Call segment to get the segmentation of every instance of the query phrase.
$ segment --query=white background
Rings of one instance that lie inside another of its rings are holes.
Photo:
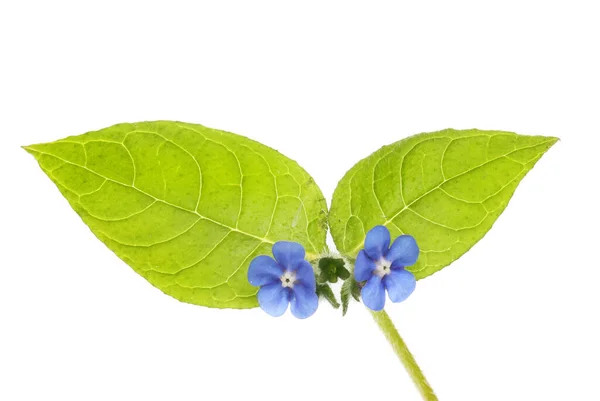
[[[281,151],[301,164],[315,177],[328,199],[345,170],[377,148],[415,133],[452,127],[506,130],[561,138],[522,182],[509,206],[490,233],[465,256],[441,272],[418,283],[417,291],[407,302],[387,308],[442,401],[521,400],[600,400],[599,304],[600,264],[598,257],[598,166],[600,111],[599,14],[592,1],[406,2],[301,1],[127,2],[11,1],[0,2],[0,193],[0,400],[419,400],[419,394],[364,308],[354,303],[345,319],[324,303],[312,319],[271,318],[259,310],[216,310],[176,302],[147,283],[96,240],[21,145],[50,141],[123,122],[163,119],[189,121],[249,136]]]

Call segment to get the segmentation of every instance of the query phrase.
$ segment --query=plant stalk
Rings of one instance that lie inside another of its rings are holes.
[[[373,318],[380,328],[391,345],[394,351],[402,363],[425,401],[438,401],[438,399],[405,343],[399,334],[393,323],[386,312],[383,310],[379,312],[370,311]]]

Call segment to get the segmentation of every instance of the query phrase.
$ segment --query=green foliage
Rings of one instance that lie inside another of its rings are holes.
[[[212,307],[249,308],[257,306],[256,289],[248,283],[246,275],[249,262],[259,254],[271,255],[271,245],[278,240],[297,241],[306,248],[308,258],[315,258],[325,249],[327,207],[322,193],[313,180],[298,164],[270,148],[241,136],[192,124],[160,121],[134,124],[123,124],[54,142],[25,147],[37,160],[42,168],[97,237],[137,272],[165,293],[185,302]]]
[[[518,135],[510,132],[448,129],[439,132],[419,134],[382,148],[361,161],[349,170],[337,186],[333,196],[329,220],[332,235],[338,251],[352,259],[362,247],[366,233],[370,228],[381,224],[389,228],[393,238],[403,234],[412,234],[422,250],[418,262],[409,268],[419,279],[429,276],[456,260],[482,238],[505,208],[519,183],[536,162],[558,139],[550,137]]]
[[[123,124],[50,143],[26,147],[95,235],[137,272],[162,291],[182,301],[211,307],[248,308],[257,306],[256,289],[247,282],[246,274],[249,263],[258,254],[271,254],[271,245],[278,240],[297,241],[307,249],[307,259],[315,261],[325,250],[327,207],[320,190],[309,175],[296,163],[272,149],[241,136],[192,124],[161,121],[133,124]],[[518,135],[511,132],[449,129],[442,131],[417,135],[384,147],[358,163],[348,171],[334,192],[329,220],[333,238],[343,256],[352,260],[362,247],[366,232],[375,225],[386,225],[394,238],[405,233],[415,236],[422,251],[417,263],[409,268],[420,279],[436,272],[456,260],[482,238],[505,208],[520,181],[558,138]],[[340,306],[329,285],[342,279],[341,306],[345,315],[351,297],[360,301],[360,288],[341,258],[324,257],[318,260],[317,293],[336,308]]]

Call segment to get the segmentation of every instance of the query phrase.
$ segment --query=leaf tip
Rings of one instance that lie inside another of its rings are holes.
[[[35,150],[32,147],[32,145],[25,145],[21,146],[21,148],[30,154],[33,154]]]
[[[549,136],[548,137],[544,137],[547,138],[547,141],[545,142],[546,146],[546,150],[548,150],[553,147],[556,143],[560,141],[560,139],[559,137]]]

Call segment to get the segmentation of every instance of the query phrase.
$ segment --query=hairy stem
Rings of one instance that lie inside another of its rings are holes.
[[[405,343],[399,334],[393,323],[386,312],[382,310],[378,312],[371,311],[373,318],[382,331],[406,369],[420,393],[425,401],[438,401],[438,399]]]

